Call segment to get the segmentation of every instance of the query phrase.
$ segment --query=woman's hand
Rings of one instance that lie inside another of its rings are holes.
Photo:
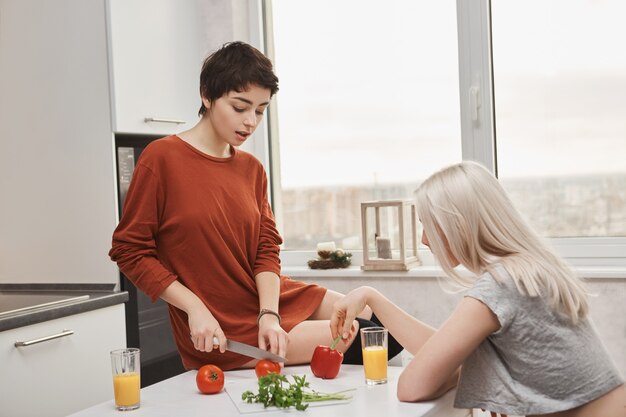
[[[196,350],[207,352],[211,352],[214,348],[219,347],[220,352],[225,352],[226,348],[226,338],[219,324],[203,302],[190,290],[177,280],[169,285],[161,294],[161,298],[168,303],[186,312],[188,316],[188,321],[190,332],[190,337]],[[212,342],[215,336],[218,341],[217,345]]]
[[[219,347],[219,352],[224,353],[226,349],[226,338],[219,324],[206,306],[202,305],[193,309],[188,312],[188,322],[190,330],[190,336],[196,350],[206,352],[210,352],[214,349]],[[214,345],[214,336],[219,341],[219,345]]]
[[[345,340],[353,337],[352,333],[355,329],[351,326],[357,315],[361,313],[368,304],[368,298],[372,289],[369,287],[359,287],[346,295],[334,304],[330,322],[331,331],[333,339],[340,335]]]
[[[264,314],[259,321],[258,343],[260,348],[264,350],[268,350],[275,354],[277,354],[282,357],[286,358],[288,343],[288,334],[280,325],[277,317],[270,314]],[[285,364],[281,364],[282,367]]]

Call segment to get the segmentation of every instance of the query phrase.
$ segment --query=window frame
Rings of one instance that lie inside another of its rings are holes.
[[[484,165],[497,176],[497,139],[495,122],[494,85],[492,57],[490,0],[457,0],[457,19],[459,54],[459,75],[461,127],[462,159],[477,161]],[[626,237],[573,237],[571,238],[552,238],[548,239],[560,255],[574,266],[626,266]],[[265,126],[262,133],[258,134],[252,151],[264,164],[268,172],[271,201],[279,230],[282,230],[282,213],[279,142],[277,106],[276,102],[279,98],[275,97],[268,108]],[[272,0],[259,0],[251,2],[252,15],[261,19],[258,25],[260,33],[256,43],[273,61],[274,57],[272,14]],[[316,257],[314,249],[310,251],[292,250],[281,250],[281,259],[285,267],[306,265],[306,260]],[[423,264],[430,267],[434,261],[424,250],[420,250]],[[354,251],[353,263],[358,264],[361,257],[361,251]],[[254,25],[251,25],[251,33],[254,33]]]

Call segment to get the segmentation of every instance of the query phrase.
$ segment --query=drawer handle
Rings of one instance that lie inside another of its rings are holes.
[[[183,120],[174,119],[158,118],[151,117],[147,117],[143,119],[145,123],[152,122],[172,123],[175,124],[184,124],[187,122]]]
[[[56,334],[26,341],[16,341],[14,344],[15,347],[23,347],[32,345],[59,338],[69,336],[75,333],[73,330],[64,330],[60,333]]]

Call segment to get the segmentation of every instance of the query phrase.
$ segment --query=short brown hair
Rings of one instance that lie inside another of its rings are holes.
[[[212,102],[232,91],[240,92],[245,90],[251,85],[257,85],[270,90],[272,97],[278,90],[278,78],[274,73],[271,61],[257,49],[246,43],[237,41],[227,43],[207,57],[203,64],[200,76],[200,96]],[[203,116],[207,110],[202,102],[198,115]]]

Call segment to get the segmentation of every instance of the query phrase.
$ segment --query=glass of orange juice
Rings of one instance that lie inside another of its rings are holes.
[[[122,411],[133,410],[139,408],[140,404],[140,350],[136,348],[127,348],[110,351],[113,376],[113,383],[116,409]]]
[[[368,327],[360,330],[361,335],[363,362],[366,383],[369,385],[386,384],[387,380],[388,354],[388,334],[387,329],[380,327]]]

